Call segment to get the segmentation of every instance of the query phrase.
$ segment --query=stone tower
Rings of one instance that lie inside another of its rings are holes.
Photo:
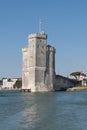
[[[30,91],[34,92],[47,91],[53,91],[54,89],[55,72],[55,48],[51,46],[47,45],[47,34],[46,36],[45,32],[42,32],[38,34],[34,33],[36,34],[30,34],[28,37],[28,45],[27,47],[22,49],[23,59],[22,76],[22,90]]]

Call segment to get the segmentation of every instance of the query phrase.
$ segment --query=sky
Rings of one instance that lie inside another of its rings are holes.
[[[55,61],[56,73],[65,76],[69,76],[69,74],[75,71],[82,71],[87,74],[87,0],[0,0],[0,78],[6,77],[9,78],[17,78],[22,76],[22,48],[26,47],[28,43],[28,35],[32,33],[39,33],[39,20],[42,19],[41,30],[42,31],[46,31],[44,32],[48,35],[47,44],[48,44],[55,47],[56,48]]]

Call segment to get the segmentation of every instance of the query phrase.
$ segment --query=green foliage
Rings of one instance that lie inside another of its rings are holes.
[[[82,79],[87,82],[87,79],[86,78]]]
[[[21,80],[17,80],[15,84],[14,83],[14,88],[21,88],[22,86],[22,81]]]
[[[85,78],[86,76],[87,75],[82,72],[73,72],[69,75],[72,76],[74,76],[77,81],[78,77],[80,77],[80,74],[82,74]]]

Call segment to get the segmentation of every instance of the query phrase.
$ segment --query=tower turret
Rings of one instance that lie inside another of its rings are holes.
[[[55,73],[55,52],[56,52],[55,48],[49,45],[47,47],[47,71],[49,76],[48,80],[48,84],[50,91],[52,89],[53,91],[54,87],[53,89],[54,85]]]

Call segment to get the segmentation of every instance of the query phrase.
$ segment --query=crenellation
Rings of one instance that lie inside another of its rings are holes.
[[[43,39],[47,39],[47,34],[46,36],[45,32],[40,32],[42,33],[37,33],[31,34],[27,37],[30,39],[36,38]]]
[[[22,48],[22,52],[27,52],[27,48]]]
[[[53,47],[49,45],[47,47],[48,52],[49,51],[56,52],[56,49]]]

